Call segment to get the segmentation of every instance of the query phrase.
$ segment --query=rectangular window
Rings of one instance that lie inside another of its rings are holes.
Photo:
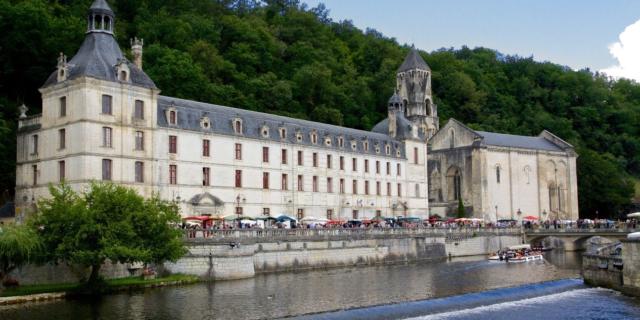
[[[401,164],[399,163],[397,163],[397,176],[401,176]]]
[[[339,160],[340,170],[344,170],[344,156],[340,156]]]
[[[358,181],[354,179],[353,181],[352,179],[352,192],[354,195],[358,194],[357,182]]]
[[[66,147],[66,130],[64,129],[59,129],[59,149],[65,149]]]
[[[281,163],[286,165],[288,161],[287,156],[287,149],[282,149],[281,152]]]
[[[242,158],[242,145],[240,143],[236,143],[235,146],[235,159],[237,160],[241,160]]]
[[[103,127],[103,147],[111,148],[112,146],[112,128],[108,127]]]
[[[327,180],[327,193],[333,193],[333,181],[331,177],[328,177]]]
[[[235,210],[235,213],[240,216],[243,215],[243,208],[239,206],[237,206]]]
[[[112,180],[112,160],[108,159],[103,159],[102,162],[102,180],[104,180],[108,181]]]
[[[419,159],[418,148],[416,147],[414,147],[414,164],[418,164],[419,163]]]
[[[262,160],[264,163],[268,163],[269,161],[269,147],[263,147],[262,150]]]
[[[60,97],[59,103],[60,101],[59,112],[59,116],[61,117],[65,117],[66,115],[66,97]]]
[[[270,216],[270,208],[263,208],[263,215],[266,216]]]
[[[366,159],[364,160],[365,172],[366,173],[370,172],[369,171],[369,161],[370,160]]]
[[[328,220],[332,220],[333,216],[333,210],[331,209],[327,209],[326,214],[326,219]]]
[[[386,174],[389,175],[391,174],[391,171],[390,166],[391,168],[390,162],[386,162]]]
[[[282,174],[281,181],[281,189],[284,190],[288,190],[288,175],[286,174]]]
[[[355,220],[357,220],[359,216],[359,214],[358,210],[352,210],[352,218]]]
[[[32,175],[33,179],[32,183],[34,186],[37,185],[38,181],[38,170],[37,165],[32,165]]]
[[[355,171],[353,172],[357,171],[357,160],[356,158],[352,158],[352,171]]]
[[[176,185],[177,183],[177,165],[170,165],[169,168],[169,183],[173,185]]]
[[[206,139],[203,139],[202,144],[202,155],[205,157],[209,157],[210,155],[210,140]]]
[[[105,114],[111,115],[112,113],[112,97],[109,95],[102,95],[102,113]]]
[[[401,185],[399,182],[397,185],[397,193],[398,197],[401,197],[402,195],[402,190]]]
[[[381,182],[377,181],[376,184],[376,195],[381,196]]]
[[[144,119],[144,102],[140,100],[135,100],[134,111],[134,118],[140,120]]]
[[[202,185],[205,186],[210,186],[210,168],[208,167],[203,167],[202,170]]]
[[[263,185],[263,189],[269,189],[269,173],[267,172],[263,172],[263,177],[262,181]]]
[[[376,160],[376,174],[380,174],[380,161]]]
[[[369,195],[369,181],[365,181],[365,195]]]
[[[328,154],[326,160],[327,158],[327,168],[330,169],[332,168],[332,156]]]
[[[387,196],[392,196],[391,183],[388,182],[387,185]]]
[[[143,162],[139,161],[136,161],[135,164],[135,182],[139,183],[143,183],[144,181],[144,166]]]
[[[65,180],[66,176],[66,168],[65,161],[60,161],[58,162],[59,168],[59,181],[61,182]]]
[[[303,151],[299,150],[297,153],[298,161],[298,165],[301,166],[303,165]]]
[[[312,155],[312,161],[313,167],[318,167],[318,155],[315,151]]]
[[[298,175],[297,178],[297,190],[300,191],[304,191],[303,184],[303,177],[302,175]]]
[[[177,136],[171,135],[169,137],[169,153],[176,154],[177,152]]]
[[[304,209],[300,208],[298,209],[297,210],[297,219],[300,220],[303,218],[304,218]]]
[[[37,156],[39,147],[38,145],[39,139],[38,135],[33,135],[32,138],[32,154]]]
[[[235,170],[235,187],[237,188],[241,188],[242,186],[242,170]]]
[[[312,183],[313,181],[312,190],[313,188],[313,192],[318,192],[318,178],[317,176],[313,176]]]
[[[141,131],[136,131],[135,140],[135,149],[138,150],[144,150],[144,133]]]
[[[173,111],[173,110],[169,112],[169,122],[171,125],[175,125],[177,121],[177,115],[176,111]]]

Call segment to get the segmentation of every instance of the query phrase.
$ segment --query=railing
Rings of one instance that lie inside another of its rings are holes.
[[[640,229],[636,228],[619,227],[617,228],[559,228],[555,229],[553,228],[545,229],[547,228],[528,229],[524,228],[524,232],[528,234],[548,234],[577,233],[591,234],[604,233],[610,234],[612,233],[621,234],[625,234],[640,231]]]
[[[295,229],[228,229],[224,230],[216,229],[185,229],[184,234],[185,240],[233,241],[246,239],[267,240],[308,239],[319,239],[342,238],[356,239],[382,237],[410,236],[444,236],[448,238],[468,238],[474,236],[487,234],[498,235],[520,235],[522,230],[519,228],[473,228],[469,227],[455,228],[420,228],[361,228]]]
[[[40,125],[42,116],[41,114],[37,114],[39,115],[34,115],[19,119],[18,124],[18,129],[22,129],[21,128],[33,126]]]

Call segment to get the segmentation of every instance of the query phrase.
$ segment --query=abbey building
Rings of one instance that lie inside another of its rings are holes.
[[[300,218],[307,216],[331,219],[364,219],[379,216],[410,216],[427,217],[429,213],[452,214],[451,208],[461,199],[471,215],[491,220],[519,216],[514,210],[536,215],[543,213],[577,218],[577,196],[575,174],[575,154],[571,146],[546,131],[538,137],[521,137],[537,141],[531,145],[495,145],[496,134],[477,133],[452,119],[441,131],[431,91],[431,70],[416,50],[412,50],[398,69],[396,87],[388,105],[388,117],[369,131],[365,131],[164,96],[142,69],[142,40],[132,40],[132,62],[124,56],[114,37],[114,14],[105,0],[95,0],[88,12],[85,40],[73,58],[59,57],[57,68],[42,86],[42,114],[27,116],[25,108],[20,116],[17,142],[16,207],[19,218],[33,211],[39,198],[48,196],[48,184],[64,181],[78,191],[92,181],[106,180],[132,187],[146,197],[158,192],[162,198],[179,202],[183,215],[209,214],[214,215],[276,216],[284,214]],[[501,169],[498,184],[493,179],[496,166]]]

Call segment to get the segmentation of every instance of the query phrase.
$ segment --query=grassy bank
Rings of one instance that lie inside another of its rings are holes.
[[[107,288],[114,291],[131,288],[139,288],[168,285],[194,283],[199,281],[198,277],[190,275],[175,274],[165,277],[153,279],[145,280],[140,277],[130,277],[105,280]],[[62,284],[46,284],[28,285],[5,289],[4,291],[0,291],[0,297],[21,296],[34,294],[60,292],[73,292],[79,290],[83,284],[75,283],[64,283]]]

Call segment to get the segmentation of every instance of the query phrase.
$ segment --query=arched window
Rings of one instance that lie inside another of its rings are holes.
[[[431,116],[431,101],[428,99],[426,99],[425,102],[426,115],[429,116]]]
[[[454,130],[451,130],[450,133],[450,148],[454,148],[455,144],[455,135]]]
[[[126,71],[122,70],[121,70],[119,74],[119,80],[122,81],[127,81],[127,75]]]
[[[172,111],[169,112],[169,124],[175,125],[177,121],[176,113],[177,112],[172,110]]]
[[[461,177],[461,173],[458,167],[452,167],[448,170],[447,175],[448,195],[447,197],[449,201],[456,201],[461,199],[461,186],[462,188],[461,181],[462,183]]]
[[[242,121],[240,119],[236,119],[235,121],[234,119],[234,130],[236,134],[242,134]]]
[[[523,169],[525,177],[525,180],[527,184],[530,184],[530,177],[531,169],[528,165],[523,168]]]

